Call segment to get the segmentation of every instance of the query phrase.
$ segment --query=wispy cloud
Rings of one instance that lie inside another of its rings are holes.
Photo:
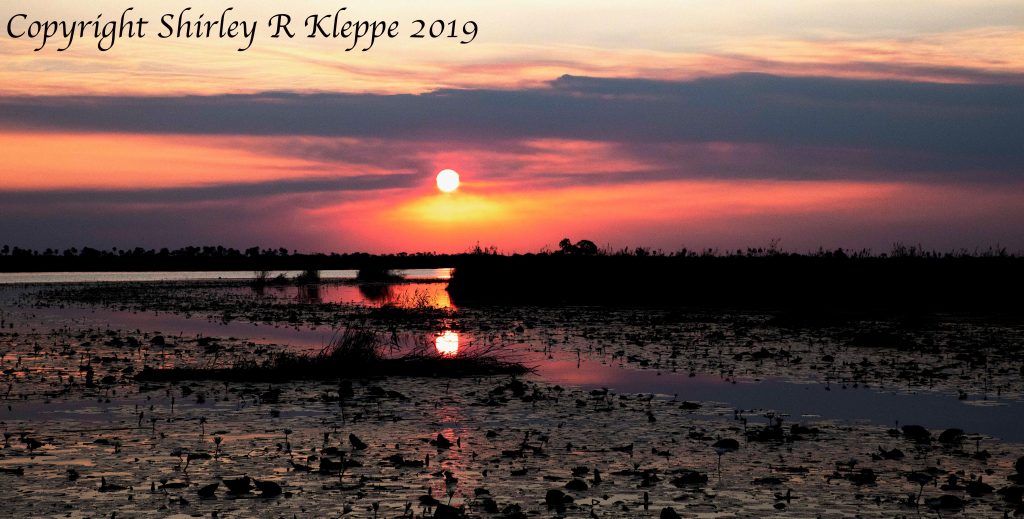
[[[0,190],[0,203],[9,208],[20,206],[32,207],[61,205],[126,206],[186,204],[200,202],[225,201],[244,201],[248,199],[265,198],[299,194],[327,194],[349,192],[378,191],[410,187],[420,182],[421,176],[409,173],[290,179],[259,182],[234,182],[192,187],[149,188],[141,189],[62,189]]]

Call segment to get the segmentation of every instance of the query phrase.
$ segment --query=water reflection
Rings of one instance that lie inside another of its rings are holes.
[[[446,290],[447,283],[415,283],[385,284],[380,283],[307,285],[302,287],[290,286],[277,286],[260,289],[254,288],[244,288],[247,292],[260,297],[270,297],[302,303],[367,304],[378,306],[388,305],[404,308],[424,308],[455,309]]]
[[[656,393],[690,401],[719,402],[742,409],[771,409],[795,416],[810,415],[829,420],[854,421],[864,420],[890,427],[898,420],[902,423],[917,423],[933,429],[967,426],[973,431],[1015,442],[1024,442],[1024,430],[1016,420],[1006,418],[1024,415],[1024,401],[990,401],[999,406],[981,406],[979,400],[957,401],[956,396],[925,392],[909,394],[875,388],[829,388],[827,384],[768,379],[755,383],[733,383],[716,374],[689,374],[630,368],[627,364],[584,352],[581,358],[576,352],[531,341],[513,342],[508,345],[516,360],[537,368],[536,376],[545,383],[581,387],[588,390],[606,387],[622,393]],[[31,309],[36,319],[64,321],[71,326],[150,330],[176,336],[242,337],[256,344],[286,344],[298,351],[317,352],[330,341],[335,331],[327,327],[301,329],[236,321],[225,323],[171,313],[131,312],[105,308],[52,307]],[[448,358],[472,349],[483,340],[469,331],[463,338],[457,331],[446,331],[435,335],[415,335],[416,345],[432,337],[438,354]],[[163,348],[145,354],[142,364],[168,368],[178,366],[181,361],[174,349]],[[295,287],[267,287],[268,297],[289,291],[294,296]],[[1,363],[10,367],[17,361],[8,354]],[[466,432],[453,427],[451,439]],[[9,292],[16,300],[21,292]],[[31,332],[27,326],[19,331]],[[346,286],[355,292],[356,286]]]
[[[438,353],[443,357],[451,358],[457,356],[459,349],[459,336],[458,332],[452,331],[444,331],[435,338],[435,347]]]
[[[318,304],[323,302],[321,295],[321,287],[318,285],[303,285],[298,287],[297,288],[297,296],[296,298],[298,302],[306,304]]]
[[[378,304],[384,304],[391,301],[395,298],[395,291],[390,284],[372,283],[358,285],[358,291],[366,300]]]
[[[444,309],[455,310],[444,283],[429,283],[427,284],[396,284],[386,285],[386,296],[376,300],[370,300],[381,306],[390,306],[413,309]],[[365,285],[360,285],[361,292]]]

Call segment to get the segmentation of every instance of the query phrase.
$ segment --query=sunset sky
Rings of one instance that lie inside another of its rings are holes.
[[[0,9],[0,243],[25,247],[173,247],[195,244],[280,247],[309,251],[465,251],[478,243],[509,252],[553,247],[565,235],[614,247],[695,248],[758,247],[777,239],[783,249],[870,248],[881,253],[898,241],[943,250],[1000,245],[1024,251],[1024,4],[1019,0],[837,0],[523,1],[507,3],[462,0],[329,2],[322,0],[228,2],[207,0],[149,2],[134,12],[153,19],[188,7],[213,19],[232,6],[232,18],[260,22],[253,48],[238,53],[239,40],[122,40],[105,53],[87,36],[62,53],[54,41],[38,53],[39,40],[9,38],[6,27],[13,14],[26,13],[29,20],[114,18],[133,4],[122,1],[8,0]],[[345,5],[347,18],[399,20],[402,36],[377,42],[369,52],[344,52],[349,42],[324,39],[271,39],[265,23],[272,13],[291,13],[297,27],[308,13],[333,13]],[[407,38],[416,18],[476,21],[480,32],[474,42]],[[433,177],[446,167],[459,171],[463,185],[452,194],[439,193]]]

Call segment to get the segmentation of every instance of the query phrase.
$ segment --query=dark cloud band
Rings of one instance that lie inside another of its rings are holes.
[[[583,139],[625,143],[741,142],[774,145],[886,150],[950,157],[974,157],[987,168],[1018,168],[1024,161],[1024,90],[1017,84],[947,84],[743,74],[678,82],[637,79],[612,79],[564,76],[542,88],[515,90],[444,90],[418,95],[328,94],[270,93],[251,95],[156,97],[0,97],[0,127],[23,130],[172,134],[317,136],[466,142],[539,138]]]

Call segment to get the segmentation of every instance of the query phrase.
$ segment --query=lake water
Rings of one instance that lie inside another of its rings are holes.
[[[690,516],[777,516],[842,516],[884,519],[914,511],[900,500],[923,493],[924,503],[947,491],[933,484],[921,489],[906,476],[926,466],[1003,485],[1024,443],[1018,348],[1024,331],[1009,324],[941,320],[907,332],[910,348],[848,338],[863,327],[879,334],[902,323],[845,322],[836,329],[820,326],[791,328],[771,323],[769,314],[700,312],[692,309],[601,307],[473,307],[443,313],[421,306],[448,307],[445,271],[406,272],[418,279],[397,284],[355,282],[355,271],[340,271],[318,286],[249,287],[250,273],[133,273],[9,275],[0,288],[0,369],[7,394],[0,405],[0,426],[8,434],[0,458],[4,511],[13,516],[208,516],[226,509],[244,517],[302,517],[311,509],[333,516],[372,517],[371,503],[380,503],[381,517],[403,517],[403,507],[423,495],[444,496],[455,506],[479,501],[474,489],[483,487],[504,503],[522,504],[531,516],[547,516],[545,493],[564,486],[577,498],[569,517],[654,517],[667,505]],[[443,357],[494,351],[536,369],[515,385],[506,377],[397,377],[356,381],[351,395],[336,399],[340,387],[332,380],[234,384],[200,380],[169,384],[134,381],[140,367],[227,366],[273,359],[281,349],[317,352],[338,336],[335,327],[368,325],[406,352],[411,346],[433,348]],[[931,429],[963,428],[969,435],[962,449],[991,452],[991,460],[974,459],[949,446],[917,445],[886,430],[911,423]],[[216,499],[199,499],[196,490],[243,475],[277,483],[291,495],[248,499],[216,489]],[[744,437],[777,417],[820,430],[813,434],[787,435],[785,444]],[[964,517],[997,517],[1013,507],[996,494],[968,499]],[[360,464],[334,474],[317,472],[315,459],[324,457],[328,446],[350,454]],[[570,468],[608,474],[598,488],[570,489]],[[870,454],[897,446],[908,454],[904,460],[872,460]],[[671,479],[683,467],[708,480],[679,485]],[[400,467],[390,454],[429,464],[430,468]],[[860,467],[870,468],[878,484],[862,485],[849,476],[864,477]],[[740,447],[723,454],[714,442],[739,438]],[[439,434],[455,443],[445,448],[427,443]],[[377,310],[385,305],[409,305],[412,311]],[[350,514],[340,506],[364,495]],[[647,473],[671,476],[648,482]],[[368,445],[357,451],[354,436]],[[148,280],[182,283],[122,283]]]
[[[42,284],[65,283],[119,282],[207,281],[224,280],[252,280],[256,274],[252,271],[207,271],[169,272],[52,272],[30,273],[0,273],[0,284]],[[440,268],[436,269],[415,269],[395,270],[394,272],[411,281],[445,281],[451,278],[452,268]],[[320,275],[323,280],[355,280],[359,270],[321,270]],[[297,271],[271,271],[271,277],[281,275],[292,278],[302,273]]]
[[[932,392],[910,392],[822,383],[797,383],[774,378],[734,381],[711,375],[688,376],[684,373],[632,368],[563,351],[539,352],[534,345],[513,345],[512,351],[521,361],[537,368],[536,376],[548,383],[592,389],[607,388],[623,393],[652,393],[679,400],[719,402],[745,410],[769,409],[789,415],[789,422],[825,419],[854,423],[863,422],[893,427],[913,423],[936,429],[958,427],[1007,441],[1024,442],[1024,432],[1017,420],[1007,420],[1008,416],[1024,416],[1024,402],[974,395],[966,400],[958,400],[956,396]],[[71,307],[62,309],[38,308],[39,313],[96,326],[157,331],[170,335],[228,336],[251,339],[258,343],[286,344],[301,350],[316,351],[330,342],[335,332],[329,329],[265,325],[239,321],[227,323],[214,322],[201,317],[187,317],[175,314]],[[464,348],[473,341],[472,335],[449,331],[433,337],[441,353],[458,351],[460,340]],[[443,292],[444,283],[398,285],[429,288]],[[357,298],[359,293],[356,286],[344,286],[348,291],[339,292]]]

